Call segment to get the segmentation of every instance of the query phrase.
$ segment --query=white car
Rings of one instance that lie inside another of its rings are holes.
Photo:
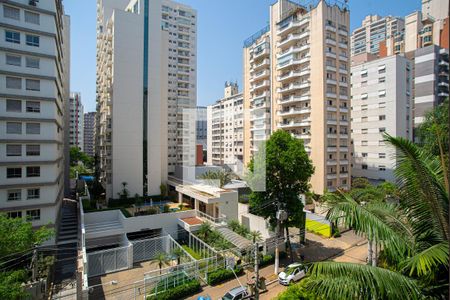
[[[296,282],[300,280],[306,276],[307,268],[306,266],[301,263],[294,263],[289,265],[285,268],[284,272],[279,273],[278,278],[280,284],[284,285],[288,285],[292,282]]]

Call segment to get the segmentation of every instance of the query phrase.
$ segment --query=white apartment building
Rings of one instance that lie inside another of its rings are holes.
[[[196,11],[188,6],[165,0],[122,0],[108,1],[98,0],[97,21],[98,25],[97,46],[97,140],[96,151],[99,156],[99,164],[102,183],[106,186],[106,198],[115,198],[122,188],[122,182],[128,182],[127,188],[131,194],[150,195],[160,194],[159,185],[166,181],[168,173],[173,173],[176,164],[190,160],[195,164],[195,148],[189,157],[184,156],[182,146],[190,143],[189,137],[195,140],[195,128],[187,128],[186,123],[190,124],[189,120],[183,118],[184,109],[192,109],[195,113],[196,101]]]
[[[351,123],[353,144],[354,150],[352,176],[357,177],[364,177],[374,181],[394,181],[393,169],[396,163],[393,147],[385,144],[383,136],[384,132],[397,137],[401,137],[412,140],[412,75],[412,62],[400,54],[370,61],[357,65],[352,66],[352,75],[351,79],[352,85],[352,119]]]
[[[350,95],[349,12],[345,4],[339,1],[315,1],[315,4],[307,7],[288,0],[279,0],[271,6],[269,26],[252,36],[244,42],[244,109],[250,112],[250,117],[245,120],[244,155],[245,166],[258,148],[259,142],[268,138],[272,132],[280,129],[288,131],[293,136],[302,140],[315,168],[315,172],[311,179],[312,190],[320,195],[326,190],[347,189],[350,185],[350,170],[349,107]]]
[[[241,164],[243,160],[244,136],[244,122],[243,95],[239,92],[237,83],[225,83],[224,98],[216,101],[216,103],[207,107],[207,121],[208,125],[207,136],[207,163],[210,165],[219,165],[217,166],[227,165],[235,171],[241,171]]]
[[[53,1],[15,0],[0,3],[0,164],[0,211],[5,212],[11,217],[29,219],[34,227],[50,223],[57,224],[59,220],[60,208],[64,194],[64,133],[66,113],[69,97],[69,17],[64,14],[61,0]]]
[[[83,139],[83,152],[88,155],[92,157],[94,157],[95,153],[94,148],[95,150],[95,134],[96,112],[89,112],[84,114],[84,118]]]
[[[69,123],[70,121],[69,136],[69,143],[70,147],[78,147],[82,152],[84,148],[84,111],[83,106],[81,100],[81,94],[73,91],[70,95],[69,104],[70,114],[70,118]]]
[[[378,15],[368,15],[362,22],[362,26],[353,30],[351,37],[351,54],[352,56],[363,53],[370,53],[375,55],[379,54],[380,48],[380,43],[395,37],[402,33],[405,28],[405,22],[403,18],[390,16],[382,17]]]

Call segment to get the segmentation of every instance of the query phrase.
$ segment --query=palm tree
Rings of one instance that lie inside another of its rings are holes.
[[[203,222],[200,226],[198,231],[198,235],[206,241],[207,241],[209,236],[212,231],[212,229],[211,225],[207,222]]]
[[[160,272],[161,275],[162,266],[167,262],[167,255],[165,253],[161,252],[160,252],[156,254],[155,259],[158,263]]]
[[[172,252],[173,257],[175,257],[177,261],[177,265],[180,265],[181,258],[184,254],[184,252],[182,248],[177,247],[173,249]]]
[[[378,249],[382,249],[379,266],[332,262],[316,262],[310,269],[310,279],[305,286],[320,298],[329,299],[400,299],[408,295],[408,299],[417,299],[427,297],[442,299],[448,299],[449,228],[448,219],[449,196],[446,188],[441,160],[403,138],[395,138],[385,134],[386,141],[396,148],[397,167],[395,171],[399,190],[399,202],[374,201],[362,206],[347,194],[341,193],[327,198],[327,202],[330,207],[327,216],[329,220],[354,229],[356,233],[363,235]]]
[[[261,232],[260,232],[256,230],[252,231],[250,231],[249,236],[252,239],[253,243],[257,243],[255,242],[260,241],[262,240],[262,236]]]

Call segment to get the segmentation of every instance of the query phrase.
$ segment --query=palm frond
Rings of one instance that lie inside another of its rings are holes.
[[[402,299],[406,296],[410,299],[417,299],[421,298],[421,291],[417,282],[401,274],[386,269],[359,264],[335,262],[315,262],[309,272],[311,277],[307,283],[306,288],[312,292],[326,299]]]
[[[408,259],[403,263],[403,271],[409,271],[409,276],[426,276],[432,273],[436,272],[437,269],[441,267],[448,268],[449,258],[449,246],[447,242],[443,242],[432,246]]]
[[[327,214],[327,219],[334,223],[341,224],[352,229],[358,234],[362,234],[372,241],[376,240],[385,250],[387,255],[393,259],[398,260],[406,254],[411,247],[410,242],[406,235],[391,227],[385,218],[373,212],[366,207],[359,204],[353,199],[349,195],[341,193],[326,196],[326,204],[330,207]],[[384,204],[387,211],[389,209],[386,203]],[[379,204],[380,208],[383,204]]]
[[[430,229],[434,230],[434,237],[428,233],[427,238],[432,239],[436,241],[449,239],[448,212],[448,194],[445,189],[443,172],[439,161],[437,158],[421,149],[406,139],[395,137],[385,134],[385,140],[396,148],[397,166],[395,172],[398,182],[399,188],[402,194],[402,204],[406,208],[409,220],[414,220],[412,224],[417,235],[425,231],[432,233]]]

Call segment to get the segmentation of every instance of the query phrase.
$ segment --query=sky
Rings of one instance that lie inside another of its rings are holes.
[[[191,6],[198,11],[197,60],[197,101],[198,105],[206,106],[223,97],[223,89],[225,81],[238,81],[241,88],[242,70],[242,55],[243,41],[257,31],[267,25],[269,18],[269,7],[275,0],[180,0],[178,1]],[[71,91],[81,93],[85,112],[95,111],[96,52],[96,0],[64,0],[65,11],[71,18]],[[359,26],[366,15],[370,14],[404,16],[416,10],[420,10],[420,0],[349,0],[351,30]]]

